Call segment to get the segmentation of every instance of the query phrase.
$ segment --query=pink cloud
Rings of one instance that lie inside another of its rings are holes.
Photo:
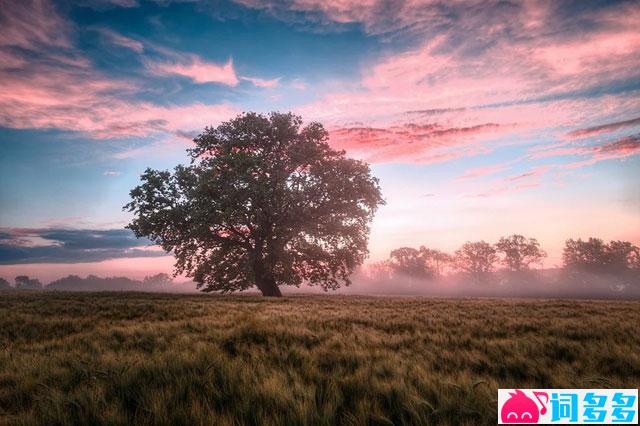
[[[573,147],[567,147],[557,148],[549,150],[543,151],[539,151],[534,153],[529,157],[536,159],[555,157],[559,156],[574,155],[582,155],[591,152],[591,150],[584,147],[575,146]]]
[[[446,152],[447,149],[458,147],[467,143],[480,135],[489,134],[501,131],[500,126],[494,123],[483,123],[467,127],[453,128],[448,128],[436,123],[406,123],[400,126],[393,126],[377,128],[371,127],[343,127],[330,130],[330,143],[336,148],[346,150],[371,162],[407,161],[422,163],[431,163],[445,161],[465,155],[465,152]]]
[[[630,136],[624,137],[598,145],[584,146],[579,146],[553,147],[548,150],[539,150],[534,152],[529,156],[532,158],[552,158],[562,156],[571,156],[588,157],[583,159],[554,164],[548,167],[572,170],[590,166],[606,160],[618,160],[640,154],[640,135],[634,135]]]
[[[257,87],[264,88],[276,88],[279,84],[280,78],[270,79],[266,79],[255,77],[242,76],[238,77],[234,68],[232,58],[222,65],[205,61],[197,55],[186,55],[179,52],[171,51],[165,48],[161,50],[171,58],[172,62],[148,62],[147,66],[154,73],[158,75],[180,75],[189,78],[197,83],[218,83],[230,86],[236,86],[240,80],[248,81]]]
[[[70,36],[70,27],[58,14],[54,5],[45,0],[23,0],[25,1],[5,3],[0,10],[0,43],[0,47],[19,47],[25,49],[32,50],[36,47],[46,45],[67,48],[71,47]]]
[[[234,68],[231,58],[223,65],[204,61],[196,55],[186,55],[180,61],[171,63],[158,62],[150,63],[149,66],[152,72],[160,75],[165,74],[172,74],[187,77],[197,83],[218,83],[230,86],[236,86],[239,81]]]
[[[606,77],[602,73],[611,71],[626,73],[625,68],[630,65],[636,64],[638,60],[634,57],[640,44],[640,34],[631,28],[627,29],[601,31],[576,40],[571,40],[551,45],[536,47],[533,52],[541,62],[545,62],[549,67],[560,75],[576,75],[589,76],[597,73],[599,77]]]
[[[409,96],[371,98],[371,92],[332,94],[322,100],[297,110],[304,116],[322,121],[330,127],[330,141],[334,146],[371,161],[397,161],[422,162],[424,154],[431,150],[452,147],[466,150],[466,154],[451,156],[452,160],[462,156],[490,152],[492,147],[527,143],[541,132],[567,125],[575,126],[595,117],[629,113],[640,108],[640,99],[630,94],[605,95],[595,100],[590,98],[558,100],[510,105],[498,105],[487,107],[469,107],[420,109],[415,108],[425,105],[413,101]],[[538,153],[538,159],[547,155]],[[363,124],[362,117],[368,117]],[[538,145],[535,149],[543,150]]]
[[[368,34],[382,34],[402,30],[417,31],[429,26],[449,22],[449,18],[439,10],[437,1],[431,0],[416,0],[406,1],[394,4],[393,13],[389,13],[389,4],[381,0],[347,0],[333,1],[311,0],[293,0],[285,2],[274,0],[234,0],[238,3],[256,9],[264,9],[280,17],[297,12],[306,12],[310,20],[315,19],[325,26],[331,23],[345,24],[354,23],[361,23]],[[448,3],[459,4],[460,0],[455,0]]]
[[[197,55],[185,53],[147,42],[148,47],[163,56],[166,59],[151,61],[149,60],[145,61],[148,69],[155,75],[180,75],[188,78],[197,83],[218,83],[234,87],[242,80],[247,81],[257,87],[264,88],[273,88],[278,87],[281,78],[267,79],[256,77],[242,76],[238,76],[231,57],[225,64],[219,64],[207,61]]]
[[[432,109],[459,109],[518,102],[557,94],[564,91],[583,89],[610,81],[639,74],[640,59],[629,51],[623,58],[616,56],[605,57],[605,52],[598,52],[596,64],[589,62],[595,55],[588,49],[574,55],[576,61],[584,59],[589,66],[571,73],[556,72],[555,65],[546,59],[532,56],[531,51],[551,52],[555,49],[564,48],[571,49],[573,43],[558,41],[550,47],[546,43],[538,41],[532,46],[505,40],[496,40],[496,45],[477,57],[469,58],[460,52],[448,48],[446,36],[440,36],[427,42],[417,50],[390,56],[364,72],[362,83],[365,91],[330,95],[319,104],[329,102],[329,108],[334,107],[336,113],[354,106],[358,107],[373,103],[382,113],[399,113],[403,110]],[[635,46],[636,52],[640,47],[640,37],[626,42]],[[628,31],[615,35],[621,39],[628,39]],[[357,109],[350,114],[358,114]],[[610,37],[606,34],[601,37]]]
[[[135,88],[128,83],[108,79],[98,75],[89,68],[81,67],[43,67],[38,72],[6,75],[0,81],[0,125],[15,128],[56,128],[83,132],[97,138],[106,138],[148,135],[154,132],[163,132],[189,131],[202,128],[206,125],[217,123],[234,115],[238,112],[236,108],[226,104],[208,105],[199,103],[182,106],[160,106],[141,101],[128,102],[121,99],[121,95],[133,92]]]
[[[579,31],[549,31],[555,24],[554,4],[525,2],[505,9],[495,4],[474,8],[474,13],[461,10],[458,25],[447,27],[410,51],[389,54],[362,69],[362,78],[347,90],[330,92],[299,110],[304,116],[323,121],[332,129],[332,143],[353,153],[364,152],[368,161],[418,161],[431,147],[422,137],[402,126],[413,124],[419,118],[437,117],[437,123],[447,129],[467,129],[482,123],[494,123],[495,129],[473,135],[453,135],[443,144],[472,149],[467,154],[486,152],[486,145],[501,137],[509,137],[513,144],[524,143],[560,127],[588,127],[595,120],[607,120],[613,117],[627,117],[640,109],[639,97],[626,93],[574,98],[572,93],[595,90],[616,82],[640,78],[640,37],[635,24],[640,17],[640,8],[623,6],[602,11],[587,11],[580,19],[591,19],[597,23],[590,27],[581,26]],[[320,12],[336,22],[362,22],[366,29],[381,28],[389,23],[393,27],[403,19],[412,24],[399,26],[418,29],[424,12],[429,9],[430,2],[407,2],[399,7],[404,18],[389,17],[376,8],[383,4],[374,0],[363,5],[349,1],[328,5],[312,0],[292,3],[303,10]],[[464,27],[466,36],[462,41],[458,38],[460,29]],[[422,10],[414,13],[413,8]]]
[[[298,90],[303,91],[307,89],[307,85],[306,84],[303,80],[299,79],[295,79],[291,82],[290,86],[295,89]]]
[[[106,37],[110,40],[110,42],[116,45],[128,48],[138,53],[142,53],[144,49],[144,45],[139,41],[130,38],[117,33],[108,29],[100,29],[99,31]]]
[[[609,143],[602,145],[599,149],[599,153],[610,154],[617,154],[625,156],[634,155],[640,153],[640,135],[635,135],[633,136],[625,137]]]
[[[494,5],[473,8],[473,14],[461,9],[456,27],[443,26],[435,36],[427,28],[450,19],[433,1],[404,1],[390,17],[382,1],[326,3],[314,0],[292,0],[293,10],[322,14],[326,19],[340,23],[362,23],[365,31],[378,34],[401,30],[413,31],[425,41],[406,52],[388,53],[362,69],[361,79],[341,91],[331,92],[297,110],[307,119],[321,119],[331,130],[331,144],[371,161],[437,162],[488,152],[497,139],[510,144],[524,143],[543,132],[562,126],[590,128],[589,122],[619,117],[619,123],[640,108],[640,99],[632,94],[605,95],[578,99],[562,99],[562,93],[587,89],[640,75],[640,39],[634,26],[640,16],[639,8],[625,6],[585,12],[581,19],[591,19],[598,24],[581,31],[549,32],[556,19],[553,4],[526,3],[506,9]],[[139,89],[136,84],[102,77],[69,43],[71,30],[48,3],[35,1],[33,17],[18,5],[3,9],[2,14],[14,18],[0,36],[0,43],[31,48],[53,60],[30,68],[19,54],[0,52],[3,62],[22,69],[20,74],[0,71],[0,125],[15,127],[53,127],[85,132],[95,137],[143,136],[156,132],[183,134],[237,113],[233,105],[189,105],[161,106],[130,100]],[[258,87],[276,87],[280,80],[238,76],[231,60],[224,64],[210,63],[195,55],[155,48],[166,60],[147,64],[153,73],[182,75],[196,82],[215,82],[235,87],[242,78]],[[111,32],[111,41],[141,53],[145,47],[140,42]],[[276,3],[244,1],[250,7],[277,8]],[[64,45],[63,54],[42,47]],[[462,27],[468,35],[461,41],[454,38]],[[446,4],[451,8],[462,8],[465,4],[456,1]],[[537,158],[556,155],[542,150]],[[558,147],[568,152],[577,147]],[[515,32],[519,37],[506,37]]]
[[[575,130],[567,133],[567,137],[571,138],[575,138],[591,136],[597,135],[610,132],[629,127],[635,127],[640,126],[640,117],[632,119],[603,124],[601,125],[580,129]]]
[[[593,145],[554,147],[548,150],[538,150],[530,155],[530,158],[549,158],[561,156],[591,156],[593,161],[590,163],[572,163],[575,167],[575,164],[593,164],[596,162],[608,159],[622,158],[634,155],[640,153],[640,134],[624,137],[598,145]]]
[[[54,128],[82,132],[96,138],[143,136],[158,132],[181,134],[215,124],[240,112],[234,107],[227,104],[156,105],[152,103],[134,100],[124,100],[133,98],[140,88],[132,81],[123,81],[107,77],[95,70],[90,62],[69,43],[70,26],[62,20],[55,9],[46,2],[34,1],[33,4],[14,2],[0,10],[0,21],[4,26],[0,36],[0,47],[18,47],[29,52],[27,57],[22,51],[13,49],[2,50],[0,56],[3,60],[0,66],[0,126],[16,128]],[[108,31],[107,35],[115,42],[137,51],[143,46],[130,39]]]
[[[257,87],[266,88],[274,88],[278,86],[279,84],[280,78],[272,79],[265,79],[249,77],[240,77],[240,79],[251,82],[251,83]]]
[[[540,166],[536,167],[529,171],[524,173],[506,178],[507,181],[511,182],[515,181],[519,181],[531,178],[535,178],[544,175],[553,167],[549,166]]]
[[[502,164],[496,165],[479,167],[467,170],[463,175],[458,178],[458,180],[462,180],[473,179],[490,175],[498,173],[506,170],[509,166]]]
[[[531,182],[515,185],[501,185],[496,187],[490,188],[481,192],[471,195],[477,197],[492,197],[507,194],[519,192],[533,188],[537,188],[541,186],[541,182]]]
[[[514,193],[540,187],[542,186],[542,177],[552,170],[554,166],[537,166],[525,172],[507,177],[495,179],[489,182],[484,182],[474,185],[476,189],[471,192],[469,196],[476,197],[491,197]]]

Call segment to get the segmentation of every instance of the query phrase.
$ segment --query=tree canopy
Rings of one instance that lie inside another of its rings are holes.
[[[452,262],[452,256],[442,251],[421,246],[419,249],[408,247],[402,247],[391,251],[389,256],[388,265],[394,272],[416,278],[427,278],[440,277],[448,264]]]
[[[541,249],[539,242],[534,238],[527,238],[522,235],[516,234],[506,237],[501,237],[499,241],[495,245],[496,251],[503,255],[501,263],[506,266],[509,271],[518,271],[528,270],[531,264],[539,264],[547,255],[545,251]]]
[[[453,261],[453,256],[447,253],[437,249],[428,248],[424,246],[420,246],[420,252],[425,260],[427,267],[434,275],[438,277],[442,275],[447,265],[451,264]]]
[[[565,267],[572,269],[594,272],[612,272],[630,270],[640,270],[640,249],[629,241],[611,241],[607,244],[602,239],[596,238],[589,238],[588,240],[576,239],[567,239],[563,252],[563,260]]]
[[[194,141],[196,147],[188,151],[191,161],[189,165],[178,165],[173,172],[147,169],[142,176],[142,184],[130,191],[132,201],[124,207],[135,215],[128,227],[139,237],[146,236],[176,256],[175,271],[193,278],[203,290],[227,292],[242,290],[255,286],[266,296],[280,296],[280,285],[318,285],[327,290],[350,284],[349,276],[366,258],[369,224],[378,206],[384,203],[377,179],[372,176],[366,163],[345,157],[345,151],[335,151],[328,145],[328,134],[321,124],[313,122],[303,127],[301,117],[292,114],[272,113],[268,116],[254,113],[245,113],[214,128],[208,127]]]
[[[7,290],[12,288],[9,282],[3,278],[1,276],[0,279],[0,290]]]
[[[32,279],[25,275],[20,275],[15,277],[15,287],[18,289],[28,289],[33,290],[42,289],[43,287],[41,283],[38,279]]]
[[[145,276],[142,283],[146,286],[151,288],[156,287],[170,286],[174,282],[171,276],[165,273],[160,273],[150,276]]]
[[[432,276],[432,271],[429,269],[422,252],[417,249],[409,247],[402,247],[391,251],[389,258],[389,265],[394,272],[416,278],[423,278]]]
[[[454,261],[457,268],[470,274],[479,282],[485,274],[493,271],[494,265],[498,259],[495,248],[490,244],[484,241],[467,242],[459,249],[455,252]]]

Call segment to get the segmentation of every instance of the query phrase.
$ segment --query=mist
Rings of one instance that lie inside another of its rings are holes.
[[[439,297],[490,297],[513,298],[577,298],[612,299],[640,299],[640,276],[633,274],[598,273],[569,271],[559,268],[520,272],[500,271],[487,274],[479,283],[467,273],[457,273],[438,278],[418,278],[403,274],[396,274],[381,276],[362,270],[353,276],[353,284],[337,291],[346,294],[426,296]]]
[[[371,295],[378,296],[415,296],[457,298],[480,297],[511,298],[559,298],[604,299],[640,299],[640,275],[631,273],[595,273],[583,271],[570,271],[560,268],[527,271],[521,272],[499,271],[486,274],[480,281],[466,273],[455,273],[437,278],[418,278],[402,273],[385,274],[377,273],[366,267],[358,270],[352,277],[352,283],[335,291],[325,291],[318,287],[302,285],[301,287],[287,286],[283,288],[283,294]],[[173,281],[167,274],[158,274],[141,280],[128,277],[100,277],[93,275],[83,277],[72,275],[52,281],[39,287],[25,290],[95,292],[146,292],[169,293],[200,293],[195,282],[189,281]],[[15,284],[3,287],[5,291],[15,289]],[[247,294],[257,293],[255,288],[240,293]],[[10,279],[4,281],[9,285]]]

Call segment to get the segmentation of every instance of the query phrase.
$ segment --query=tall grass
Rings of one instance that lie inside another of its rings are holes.
[[[0,296],[0,424],[179,424],[254,425],[469,424],[495,424],[497,388],[502,387],[548,388],[639,387],[640,379],[640,302],[605,301],[384,298],[345,296],[296,296],[274,301],[252,296],[230,296],[88,293],[9,293]]]

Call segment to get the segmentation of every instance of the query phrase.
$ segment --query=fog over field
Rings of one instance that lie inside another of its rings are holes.
[[[290,287],[283,290],[284,295],[307,294],[367,295],[392,296],[396,295],[448,297],[495,297],[625,299],[640,299],[640,284],[637,276],[621,276],[614,274],[577,273],[569,274],[561,270],[544,270],[521,274],[501,272],[491,274],[484,283],[477,284],[465,275],[454,275],[439,279],[418,279],[407,275],[377,277],[369,272],[354,273],[352,285],[329,292],[317,288],[305,286],[299,288]],[[102,278],[94,276],[81,277],[69,276],[44,285],[40,290],[49,291],[102,292],[107,291],[130,292],[191,293],[200,293],[195,282],[190,281],[155,283],[120,277]],[[257,290],[249,290],[241,293],[256,294]],[[10,290],[6,286],[2,290]]]

